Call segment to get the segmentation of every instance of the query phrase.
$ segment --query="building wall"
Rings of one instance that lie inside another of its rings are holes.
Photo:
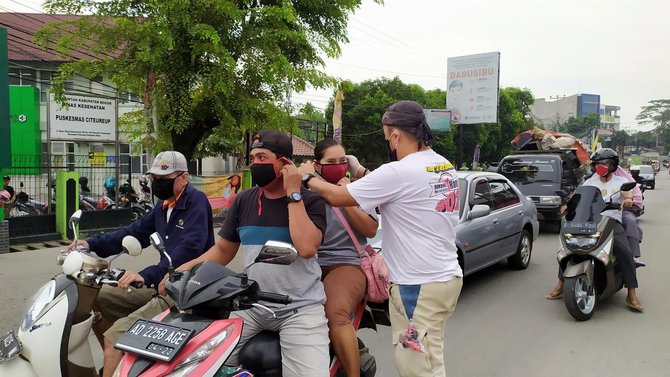
[[[534,104],[530,106],[531,113],[535,121],[540,123],[548,129],[554,129],[557,123],[564,123],[568,118],[577,116],[577,110],[579,95],[573,95],[565,98],[552,101],[547,101],[543,98],[535,99]]]

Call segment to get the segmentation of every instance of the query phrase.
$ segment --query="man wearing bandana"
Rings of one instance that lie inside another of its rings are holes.
[[[238,345],[226,361],[227,365],[236,366],[241,362],[238,358],[239,351],[248,340],[264,329],[279,332],[282,358],[282,377],[308,376],[313,377],[328,377],[329,349],[328,327],[324,309],[326,298],[316,253],[322,242],[326,227],[326,215],[325,202],[321,196],[303,188],[298,169],[291,161],[293,152],[292,144],[287,134],[274,130],[264,130],[255,134],[251,148],[251,175],[255,186],[238,194],[230,209],[219,233],[221,237],[213,247],[200,257],[177,268],[185,271],[208,259],[226,266],[239,251],[243,253],[245,266],[251,264],[264,244],[270,240],[292,243],[299,253],[298,259],[290,265],[256,264],[249,268],[247,272],[250,279],[257,281],[263,290],[290,296],[293,302],[287,305],[262,302],[275,312],[277,318],[273,319],[267,312],[256,308],[237,312],[230,315],[242,318],[245,324]]]
[[[391,316],[395,363],[400,376],[446,376],[443,354],[443,337],[447,319],[454,312],[462,285],[462,271],[459,265],[455,241],[459,210],[459,199],[458,179],[453,165],[445,158],[434,152],[430,147],[434,140],[421,106],[414,101],[401,101],[388,107],[382,118],[382,126],[388,154],[391,161],[349,185],[338,186],[312,178],[314,168],[309,164],[302,164],[303,184],[322,195],[331,206],[359,206],[368,213],[378,207],[382,216],[384,255],[392,282],[389,307]]]

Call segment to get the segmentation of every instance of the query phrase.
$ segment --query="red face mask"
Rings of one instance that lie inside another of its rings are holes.
[[[597,174],[602,177],[603,177],[609,174],[609,168],[605,165],[601,164],[597,164],[595,169],[596,173]]]
[[[333,184],[337,184],[342,178],[344,178],[348,169],[348,163],[344,163],[336,164],[327,164],[323,165],[317,164],[321,166],[321,171],[320,176],[326,181]]]

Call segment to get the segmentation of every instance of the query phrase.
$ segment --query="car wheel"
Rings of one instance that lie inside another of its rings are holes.
[[[590,282],[586,274],[581,274],[575,277],[565,278],[563,292],[564,302],[569,313],[578,321],[585,321],[591,318],[596,310],[597,300],[595,289]]]
[[[524,229],[521,234],[521,237],[515,254],[511,256],[507,259],[509,267],[513,269],[520,270],[526,269],[528,266],[531,258],[532,248],[532,239],[530,233]]]

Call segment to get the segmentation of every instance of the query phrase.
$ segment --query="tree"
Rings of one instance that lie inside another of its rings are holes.
[[[567,133],[579,138],[583,137],[590,133],[594,129],[598,128],[600,124],[600,118],[599,114],[594,113],[590,113],[580,117],[570,117],[567,121],[560,125],[559,132]]]
[[[382,163],[388,160],[386,153],[381,124],[382,115],[388,106],[398,101],[410,99],[416,101],[425,108],[444,108],[446,101],[446,91],[438,89],[427,91],[415,84],[406,84],[396,77],[392,79],[384,78],[370,80],[357,84],[346,82],[341,85],[344,91],[343,112],[342,118],[343,130],[343,136],[342,140],[347,152],[355,155],[364,163]],[[436,133],[437,142],[434,147],[442,153],[454,150],[453,142],[451,133]],[[326,114],[333,114],[334,103],[332,99],[326,110]]]
[[[654,125],[657,136],[659,141],[666,146],[670,145],[670,99],[650,100],[650,105],[642,107],[642,110],[636,118],[639,122],[640,125],[645,125],[650,124]]]
[[[400,100],[414,100],[426,108],[444,109],[446,102],[446,90],[435,89],[427,91],[415,84],[405,84],[397,77],[392,79],[384,78],[366,81],[359,84],[347,83],[343,105],[343,142],[348,152],[356,155],[365,163],[381,163],[387,161],[381,125],[381,117],[388,106]],[[511,87],[500,89],[499,114],[499,123],[483,125],[463,125],[463,149],[464,161],[457,161],[459,152],[457,144],[460,136],[458,127],[453,126],[450,132],[435,132],[437,142],[432,146],[437,152],[460,165],[464,162],[471,163],[476,144],[480,144],[480,161],[485,162],[497,161],[511,150],[511,140],[519,133],[532,127],[529,107],[533,102],[533,95],[529,90]],[[326,114],[333,114],[333,101],[327,107]]]
[[[205,155],[240,149],[245,131],[260,128],[290,128],[290,114],[282,106],[287,93],[304,90],[307,85],[322,88],[333,84],[334,80],[319,69],[323,67],[322,55],[332,58],[340,55],[340,43],[347,41],[346,28],[348,17],[360,6],[361,0],[308,1],[260,1],[134,0],[46,0],[45,7],[49,12],[82,15],[79,19],[47,24],[36,36],[36,41],[45,47],[52,46],[65,56],[76,50],[86,50],[102,58],[74,61],[61,65],[54,79],[54,90],[58,99],[63,101],[64,82],[76,73],[90,77],[101,76],[110,78],[120,91],[142,93],[144,101],[143,117],[146,124],[146,134],[166,137],[162,145],[170,145],[190,159],[194,154]]]

